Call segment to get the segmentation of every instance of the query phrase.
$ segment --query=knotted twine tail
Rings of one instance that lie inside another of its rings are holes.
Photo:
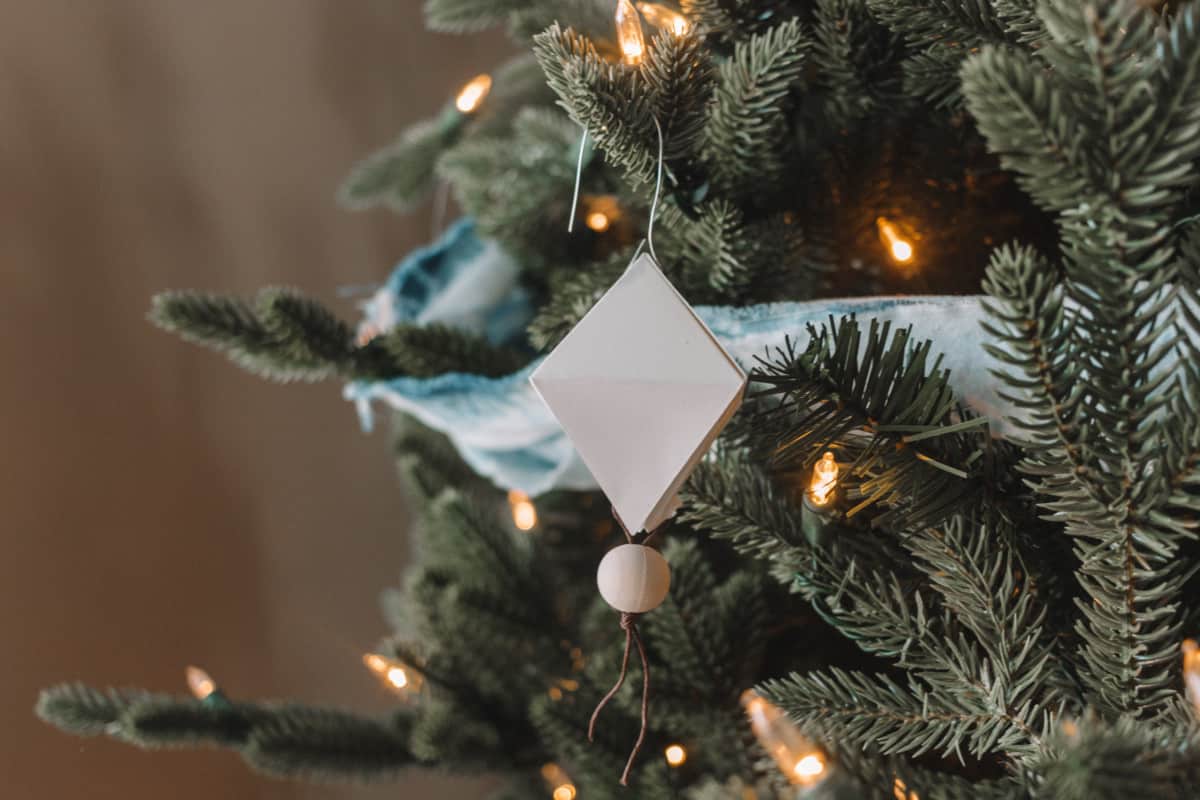
[[[627,786],[629,776],[645,740],[648,724],[650,681],[650,674],[647,655],[636,624],[640,614],[621,612],[620,625],[625,632],[626,637],[620,673],[615,684],[596,706],[589,723],[588,734],[589,741],[594,741],[594,732],[598,717],[603,709],[620,690],[626,680],[632,645],[636,644],[643,670],[643,680],[641,710],[641,725],[640,730],[619,782],[623,786]],[[634,537],[613,508],[613,515],[624,531],[628,543],[635,544]],[[657,529],[642,540],[643,544],[657,533]]]

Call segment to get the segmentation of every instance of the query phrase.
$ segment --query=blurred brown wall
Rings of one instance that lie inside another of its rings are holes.
[[[141,753],[104,740],[74,740],[36,722],[31,711],[39,686],[72,679],[181,691],[184,664],[203,664],[234,696],[286,696],[368,710],[385,710],[390,700],[362,670],[357,658],[383,631],[375,596],[402,570],[405,513],[382,435],[363,436],[337,385],[279,387],[248,376],[216,356],[156,331],[142,319],[151,293],[171,286],[248,293],[266,284],[291,284],[331,301],[339,286],[380,280],[393,262],[428,235],[429,217],[341,213],[331,198],[349,164],[422,114],[434,112],[457,85],[503,56],[500,39],[441,37],[421,30],[419,0],[2,0],[0,15],[0,382],[0,592],[4,655],[0,660],[0,777],[4,798],[373,798],[477,796],[478,785],[417,778],[382,788],[311,787],[256,778],[228,753]]]

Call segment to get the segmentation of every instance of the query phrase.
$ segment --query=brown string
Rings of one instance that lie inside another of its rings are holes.
[[[627,675],[632,646],[636,644],[643,670],[643,680],[641,710],[641,725],[640,730],[621,777],[620,784],[627,787],[629,776],[645,740],[648,724],[650,681],[650,674],[647,656],[637,625],[639,614],[622,612],[620,618],[620,626],[625,632],[626,638],[620,673],[615,684],[597,705],[591,717],[588,732],[589,741],[593,741],[596,722],[602,710],[619,691],[623,685]],[[613,515],[623,531],[628,543],[633,544],[638,542],[613,508]],[[642,539],[643,545],[658,532],[657,528]]]

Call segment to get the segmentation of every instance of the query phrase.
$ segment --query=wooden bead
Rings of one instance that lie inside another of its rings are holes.
[[[645,613],[657,607],[665,600],[670,588],[670,571],[668,563],[658,551],[644,545],[626,544],[617,547],[608,552],[600,563],[597,574],[597,581],[600,593],[606,602],[616,610],[628,613]]]

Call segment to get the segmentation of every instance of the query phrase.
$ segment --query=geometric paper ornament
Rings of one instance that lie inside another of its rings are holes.
[[[638,257],[530,376],[532,385],[558,421],[624,523],[633,533],[656,528],[678,508],[678,490],[740,405],[748,378],[657,266],[648,252]]]

